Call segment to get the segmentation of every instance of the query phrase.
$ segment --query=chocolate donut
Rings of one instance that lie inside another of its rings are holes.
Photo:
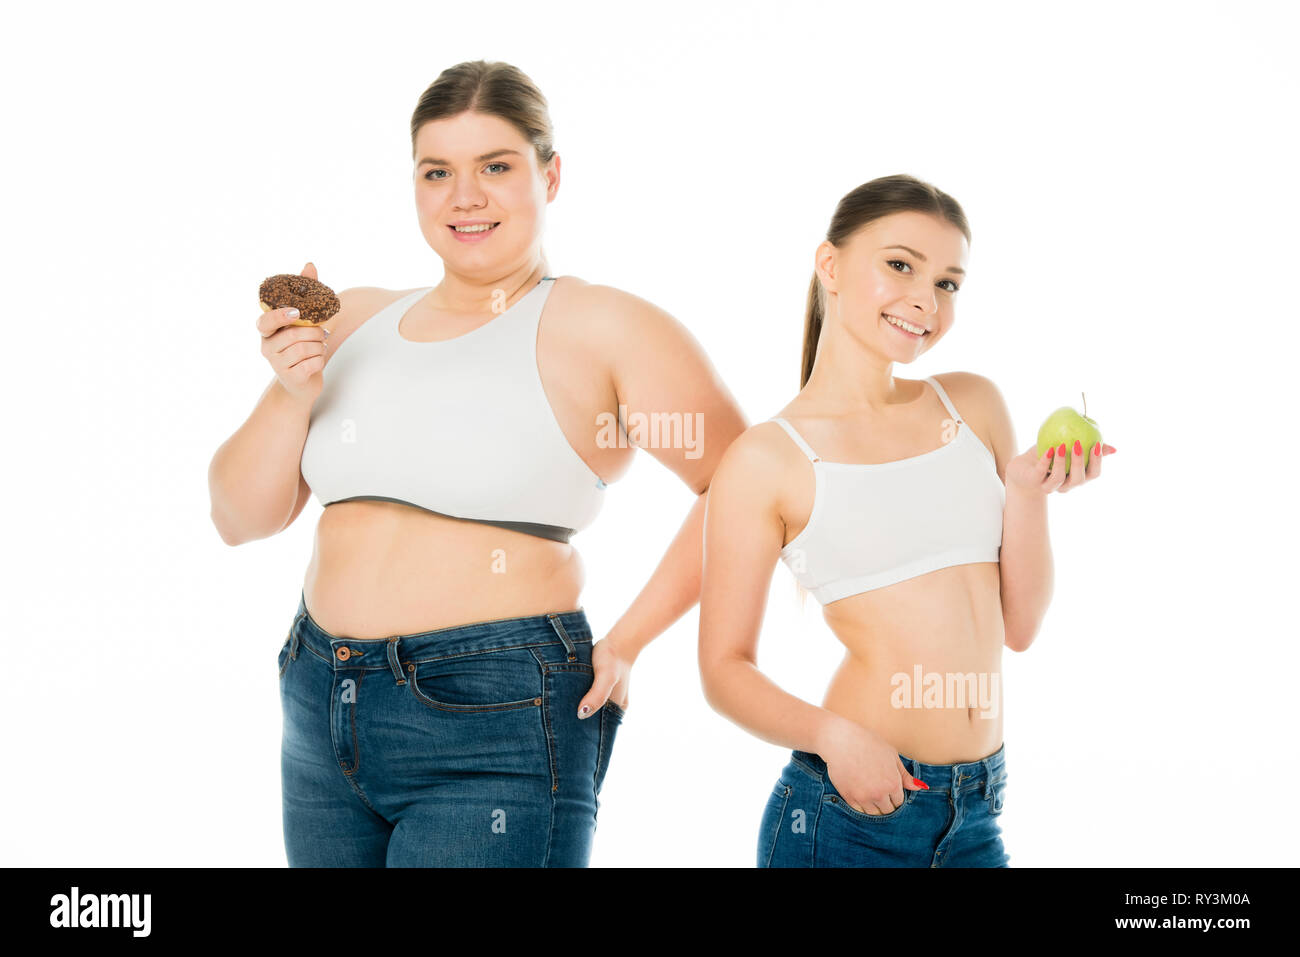
[[[337,313],[342,306],[336,295],[329,287],[318,281],[305,276],[292,274],[276,274],[264,280],[259,288],[259,302],[263,311],[295,306],[299,311],[299,318],[292,321],[292,325],[313,326],[325,321]]]

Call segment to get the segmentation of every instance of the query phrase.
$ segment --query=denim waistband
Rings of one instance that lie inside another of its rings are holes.
[[[400,678],[399,664],[410,664],[453,656],[528,647],[562,642],[571,654],[577,644],[592,642],[592,632],[584,609],[476,622],[416,633],[369,639],[338,636],[325,631],[311,616],[305,604],[305,594],[300,593],[300,600],[289,635],[291,655],[296,657],[302,644],[338,670],[390,669]]]
[[[1005,775],[1005,743],[992,754],[972,762],[937,765],[919,762],[899,753],[899,758],[912,776],[928,785],[933,791],[956,790],[984,781],[994,781]],[[818,754],[795,750],[791,753],[793,759],[807,766],[819,775],[826,775],[826,764]]]

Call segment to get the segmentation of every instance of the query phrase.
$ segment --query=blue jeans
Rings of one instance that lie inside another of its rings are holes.
[[[583,610],[486,621],[420,633],[365,640],[331,635],[311,619],[302,598],[278,660],[283,720],[281,761],[284,841],[290,867],[583,866],[588,865],[601,789],[623,711],[611,702],[581,721],[575,711],[593,681],[592,633]]]
[[[1009,859],[1002,844],[998,819],[1003,810],[1006,776],[1003,747],[979,761],[942,765],[923,764],[900,754],[900,759],[914,777],[929,785],[929,790],[904,790],[904,803],[889,814],[867,814],[850,807],[831,782],[824,761],[816,754],[795,750],[768,799],[761,821],[758,843],[758,867],[1007,867]]]

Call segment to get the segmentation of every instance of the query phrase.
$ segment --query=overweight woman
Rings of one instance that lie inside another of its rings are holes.
[[[543,96],[526,76],[509,64],[478,61],[447,68],[422,95],[411,121],[414,199],[421,232],[443,267],[437,285],[398,291],[365,286],[340,291],[341,310],[321,327],[295,326],[287,309],[272,309],[256,320],[262,350],[275,375],[249,419],[216,452],[209,473],[213,521],[227,545],[273,536],[292,524],[313,492],[323,505],[297,608],[278,659],[283,712],[282,779],[284,842],[290,866],[585,866],[589,860],[601,787],[628,699],[629,672],[640,650],[698,601],[704,496],[722,452],[747,424],[694,338],[667,313],[633,294],[553,272],[542,248],[546,208],[558,193],[561,169]],[[580,602],[584,567],[571,538],[595,521],[608,487],[628,469],[637,444],[681,478],[697,499],[648,584],[609,632],[597,643]],[[708,435],[661,437],[626,431],[629,419],[654,412],[707,423]]]
[[[1046,515],[1050,494],[1067,492],[1101,476],[1103,447],[1017,450],[1010,414],[994,382],[974,372],[953,372],[916,379],[897,378],[893,371],[935,348],[954,326],[971,236],[964,214],[952,197],[908,175],[869,181],[842,198],[816,254],[808,300],[800,392],[773,420],[753,426],[730,446],[716,472],[708,497],[698,656],[706,695],[713,708],[763,740],[794,750],[767,799],[756,844],[758,866],[1006,866],[999,824],[1007,782],[999,691],[1002,648],[1024,651],[1033,641],[1051,597],[1053,570]],[[819,707],[786,692],[756,667],[756,650],[771,574],[779,558],[822,605],[825,621],[846,651]]]

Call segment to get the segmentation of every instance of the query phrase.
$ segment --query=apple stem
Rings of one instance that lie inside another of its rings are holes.
[[[1083,414],[1086,418],[1087,409],[1086,404],[1086,393],[1080,392],[1083,397],[1084,410]]]

